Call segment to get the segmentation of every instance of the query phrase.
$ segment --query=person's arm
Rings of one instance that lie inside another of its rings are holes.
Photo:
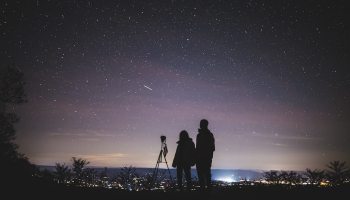
[[[215,151],[215,138],[213,136],[213,151]]]
[[[212,136],[212,150],[215,151],[215,139],[213,135]]]
[[[179,155],[178,151],[178,147],[177,147],[174,158],[172,163],[172,167],[175,167],[173,168],[177,167],[178,163],[178,153]]]
[[[197,157],[196,154],[197,156],[196,151],[195,145],[192,141],[191,143],[191,166],[194,166],[196,163]]]
[[[199,140],[199,135],[197,133],[196,140],[196,151],[197,151],[200,143]]]

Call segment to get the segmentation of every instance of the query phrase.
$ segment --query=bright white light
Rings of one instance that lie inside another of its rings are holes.
[[[153,89],[146,85],[144,85],[145,88],[151,91],[153,90]]]
[[[229,183],[235,182],[235,180],[233,176],[228,176],[226,177],[220,177],[216,179],[219,181],[221,181]]]

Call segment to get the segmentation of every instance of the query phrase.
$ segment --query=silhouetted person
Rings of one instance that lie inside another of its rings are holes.
[[[215,150],[215,142],[214,137],[210,130],[208,128],[208,120],[204,119],[203,118],[200,122],[200,129],[198,129],[198,132],[196,140],[196,154],[197,158],[196,165],[199,182],[201,189],[205,189],[206,186],[208,190],[211,190],[211,167],[212,163],[213,153]]]
[[[187,183],[187,189],[190,190],[192,185],[191,178],[191,166],[195,166],[195,147],[194,143],[190,137],[189,136],[187,131],[184,130],[180,132],[178,144],[174,158],[172,165],[173,167],[177,167],[177,181],[179,189],[183,188],[182,183],[183,171],[185,174],[186,181]]]

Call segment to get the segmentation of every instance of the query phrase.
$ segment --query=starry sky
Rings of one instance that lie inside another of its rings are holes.
[[[350,162],[350,72],[348,68],[350,63],[350,33],[347,1],[245,1],[94,1],[71,0],[63,1],[45,0],[25,1],[0,1],[0,51],[1,65],[15,64],[24,72],[28,102],[14,108],[22,120],[16,125],[19,150],[28,156],[32,163],[53,166],[56,162],[69,163],[72,156],[82,157],[90,161],[93,166],[119,167],[131,165],[138,167],[154,167],[160,150],[160,135],[166,135],[169,152],[167,156],[168,162],[172,162],[180,130],[187,130],[195,142],[199,121],[203,118],[209,119],[209,128],[214,134],[216,145],[212,168],[303,170],[307,168],[325,169],[327,163],[335,159]]]

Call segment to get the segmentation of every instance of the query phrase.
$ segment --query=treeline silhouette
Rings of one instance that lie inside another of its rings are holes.
[[[99,172],[92,168],[88,168],[89,161],[79,158],[72,157],[72,166],[70,167],[65,164],[56,163],[55,170],[52,172],[46,170],[45,174],[50,174],[49,177],[56,183],[74,186],[87,187],[97,187],[114,188],[131,191],[137,191],[155,189],[174,189],[175,183],[170,183],[164,169],[157,179],[156,184],[152,186],[152,171],[143,175],[138,174],[136,167],[130,166],[121,168],[120,172],[109,178],[106,167],[103,171]],[[256,184],[274,186],[278,185],[295,186],[300,186],[304,185],[318,187],[333,187],[350,184],[350,176],[349,169],[346,165],[347,162],[333,161],[328,164],[326,170],[322,170],[316,169],[312,170],[307,168],[305,172],[285,171],[277,171],[273,170],[264,172],[262,179],[248,181],[245,179],[238,181],[239,185],[253,185],[252,183]],[[198,186],[198,181],[194,180],[194,181]]]
[[[294,171],[277,171],[273,170],[264,173],[264,177],[267,182],[271,184],[286,184],[290,185],[307,184],[317,186],[322,186],[320,185],[327,186],[325,185],[334,186],[338,186],[349,182],[350,177],[350,173],[349,169],[346,165],[346,162],[336,161],[332,161],[327,165],[327,169],[325,170],[314,169],[314,170],[307,168],[305,172],[300,174]]]
[[[110,194],[110,189],[121,191],[152,191],[156,189],[172,191],[174,184],[167,179],[165,171],[161,171],[154,185],[152,178],[152,172],[143,175],[139,175],[134,167],[130,166],[122,168],[119,173],[110,178],[107,174],[108,168],[101,171],[97,171],[93,168],[89,167],[90,162],[82,158],[73,157],[71,165],[56,163],[54,172],[47,170],[41,170],[36,166],[28,161],[28,159],[25,155],[18,152],[18,145],[15,144],[16,133],[15,128],[15,124],[19,121],[19,117],[13,111],[12,107],[27,102],[27,98],[24,89],[25,84],[21,70],[12,64],[11,66],[1,66],[0,73],[0,164],[1,187],[5,193],[14,190],[28,190],[36,192],[49,188],[54,192],[76,191],[80,194],[87,191],[96,191],[96,188],[100,188],[102,192]],[[346,188],[345,191],[349,191],[349,169],[344,161],[332,161],[327,166],[326,170],[313,169],[308,169],[303,173],[299,173],[292,171],[270,171],[264,173],[264,179],[254,183],[254,187],[249,181],[242,182],[250,188],[253,188],[253,193],[262,189],[266,192],[266,187],[271,188],[278,187],[282,185],[291,188],[298,187],[306,185],[309,188]],[[240,183],[238,188],[234,185],[221,187],[220,182],[215,186],[217,191],[223,192],[228,190],[237,192],[237,188],[243,189]],[[198,185],[195,179],[194,183]],[[13,195],[17,193],[10,193]]]
[[[28,159],[25,155],[18,152],[18,145],[15,144],[16,133],[14,125],[19,121],[19,117],[13,112],[13,106],[25,103],[27,100],[24,88],[23,74],[20,69],[13,65],[11,66],[0,66],[0,158],[1,162],[0,167],[0,176],[4,184],[19,183],[16,181],[21,180],[21,183],[31,180],[33,175],[36,171],[36,167],[28,161]]]

